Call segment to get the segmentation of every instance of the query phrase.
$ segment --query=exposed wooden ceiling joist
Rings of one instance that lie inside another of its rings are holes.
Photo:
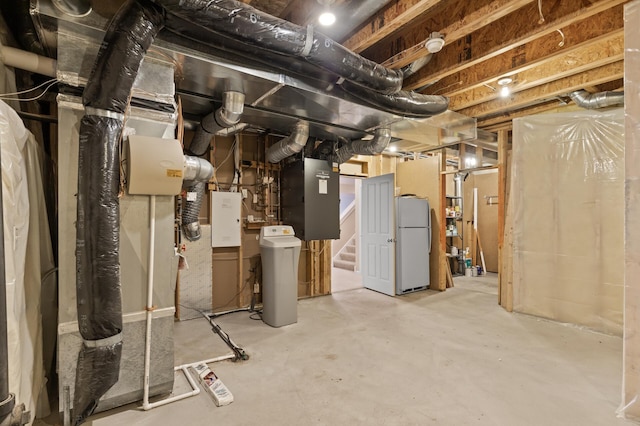
[[[606,34],[596,41],[583,44],[582,48],[576,49],[565,55],[557,55],[550,59],[539,63],[534,67],[524,69],[513,75],[514,81],[511,86],[512,92],[518,92],[568,76],[576,74],[611,63],[624,60],[623,30],[614,33]],[[450,109],[457,111],[499,97],[498,86],[495,82],[492,86],[481,86],[452,96],[450,100]]]
[[[585,7],[583,1],[577,0],[563,0],[549,13],[545,14],[545,23],[537,24],[537,5],[529,5],[506,17],[496,21],[491,25],[473,33],[463,42],[446,45],[442,51],[435,55],[430,63],[411,77],[406,82],[406,89],[420,87],[473,66],[494,58],[503,53],[517,48],[545,35],[553,33],[558,29],[591,17],[620,4],[626,0],[607,0],[595,1]],[[500,36],[508,34],[508,37]]]
[[[549,99],[575,91],[589,85],[597,85],[617,79],[622,78],[624,74],[623,60],[609,64],[577,74],[566,77],[513,94],[509,98],[503,99],[495,99],[484,103],[460,110],[458,112],[471,117],[481,117],[523,107],[534,103],[538,103],[544,99]]]
[[[455,96],[462,92],[493,82],[503,76],[512,75],[532,67],[538,66],[559,56],[570,55],[576,50],[583,49],[588,43],[596,43],[600,37],[605,37],[612,32],[620,33],[624,24],[622,4],[592,17],[602,23],[600,26],[594,26],[590,20],[582,20],[562,28],[564,39],[559,32],[553,32],[488,60],[464,69],[457,73],[443,78],[426,88],[422,93],[435,94],[446,94],[450,96]]]
[[[423,14],[445,0],[397,0],[391,2],[384,8],[366,25],[344,42],[344,46],[355,52],[359,53],[379,42],[390,35],[420,18]]]

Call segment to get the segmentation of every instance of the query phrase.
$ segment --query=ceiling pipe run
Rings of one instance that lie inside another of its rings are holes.
[[[577,106],[587,109],[596,109],[614,106],[624,106],[624,92],[618,92],[608,91],[596,93],[590,93],[585,90],[581,90],[570,93],[570,97]]]
[[[299,121],[295,126],[291,134],[270,147],[267,152],[267,160],[271,163],[277,163],[286,158],[300,152],[306,144],[309,136],[309,123],[305,121]]]

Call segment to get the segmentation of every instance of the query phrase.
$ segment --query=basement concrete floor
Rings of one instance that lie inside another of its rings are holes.
[[[213,369],[235,396],[232,405],[217,407],[206,393],[145,412],[134,404],[93,416],[86,424],[98,426],[137,425],[330,425],[627,425],[632,423],[616,418],[615,412],[620,402],[622,342],[620,338],[519,314],[509,314],[497,305],[496,275],[475,278],[457,277],[453,288],[441,293],[429,290],[393,298],[362,288],[337,292],[333,295],[298,301],[298,324],[275,329],[250,318],[246,311],[221,317],[216,322],[252,357],[248,361],[235,363],[228,361],[212,364]],[[196,319],[175,324],[176,363],[188,363],[228,353],[221,340],[213,334],[206,320]],[[176,386],[184,388],[184,379],[179,379]]]

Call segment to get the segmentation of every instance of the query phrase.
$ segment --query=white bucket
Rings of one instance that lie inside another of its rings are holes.
[[[465,277],[472,277],[473,272],[473,268],[466,268],[465,271]]]

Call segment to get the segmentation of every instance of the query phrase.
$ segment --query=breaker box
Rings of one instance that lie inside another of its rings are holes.
[[[340,239],[339,184],[339,171],[338,166],[323,160],[305,158],[300,160],[286,164],[281,171],[281,202],[282,220],[284,224],[293,226],[296,236],[304,240]]]
[[[214,191],[210,193],[211,197],[211,217],[212,247],[235,247],[241,245],[241,211],[242,195],[238,192],[222,192]]]

